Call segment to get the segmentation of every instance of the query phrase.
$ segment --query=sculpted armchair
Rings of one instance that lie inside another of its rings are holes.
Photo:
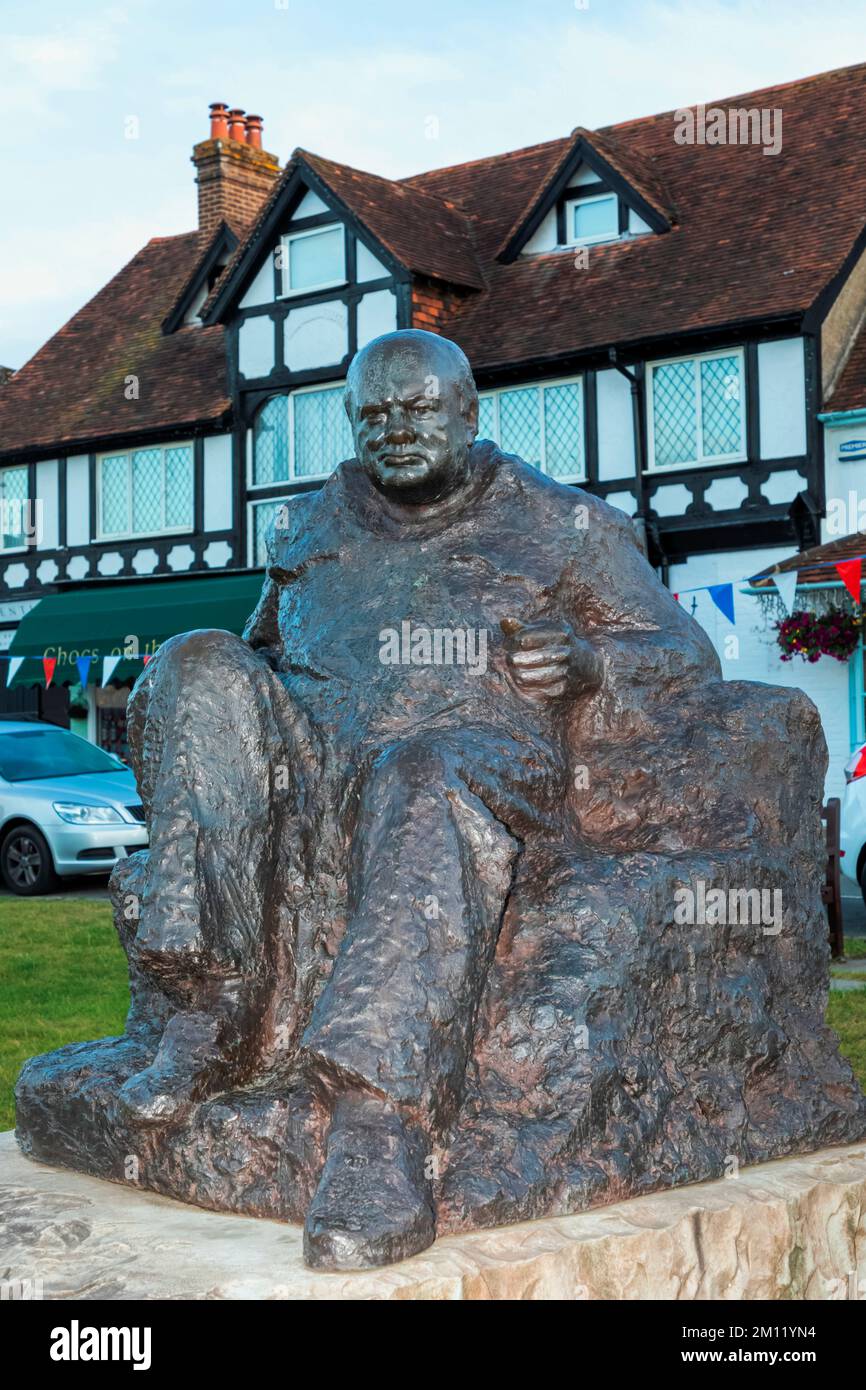
[[[369,343],[351,362],[346,396],[357,452],[317,491],[289,503],[278,518],[261,599],[243,637],[202,630],[166,641],[137,684],[130,703],[130,745],[150,828],[150,851],[119,867],[113,882],[117,924],[131,964],[132,1006],[124,1037],[70,1046],[27,1063],[18,1086],[18,1137],[28,1154],[214,1207],[303,1222],[306,1260],[315,1268],[357,1268],[417,1253],[439,1233],[564,1212],[669,1185],[721,1175],[727,1167],[863,1136],[865,1103],[823,1020],[828,957],[820,896],[820,799],[826,755],[815,709],[801,693],[723,681],[712,645],[648,567],[627,517],[589,494],[561,485],[476,436],[477,396],[467,361],[454,343],[424,332],[398,332]]]

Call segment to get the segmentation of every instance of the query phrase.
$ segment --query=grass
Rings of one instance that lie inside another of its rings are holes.
[[[13,1085],[25,1058],[73,1042],[122,1033],[128,1002],[126,962],[113,928],[109,903],[71,899],[50,901],[1,898],[0,907],[0,1131],[14,1127]],[[866,1090],[866,990],[830,995],[827,1020],[842,1040],[842,1050],[851,1062],[861,1084]],[[845,952],[849,959],[866,956],[866,939],[848,939]]]
[[[109,903],[71,899],[57,900],[2,898],[0,902],[0,1131],[14,1127],[13,1086],[23,1061],[31,1055],[51,1050],[66,1043],[122,1033],[129,1000],[125,957],[114,931]]]

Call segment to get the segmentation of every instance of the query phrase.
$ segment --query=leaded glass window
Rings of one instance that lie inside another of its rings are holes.
[[[289,473],[288,396],[274,396],[269,399],[257,413],[253,434],[253,484],[264,485],[287,480]]]
[[[279,507],[291,505],[287,498],[281,498],[258,502],[252,508],[252,549],[251,566],[256,567],[264,566],[267,562],[267,539],[269,529]]]
[[[156,534],[189,530],[193,525],[193,448],[188,445],[159,446],[106,456],[99,459],[98,480],[99,528],[103,537]]]
[[[344,406],[345,387],[341,386],[297,390],[291,394],[271,397],[258,412],[253,431],[252,485],[258,487],[286,481],[325,477],[342,461],[353,456],[354,448],[351,430]]]
[[[582,379],[511,388],[482,394],[479,398],[479,437],[493,439],[505,452],[514,453],[556,479],[573,481],[585,478],[585,444]]]
[[[295,477],[304,478],[326,475],[340,462],[353,456],[354,448],[351,430],[344,404],[344,389],[338,388],[297,392],[292,396],[293,416],[294,470]]]
[[[27,536],[25,531],[28,483],[28,470],[26,466],[0,469],[0,549],[6,550],[26,546]]]
[[[651,467],[661,468],[740,458],[745,454],[744,385],[742,353],[738,350],[719,355],[711,354],[651,366]]]

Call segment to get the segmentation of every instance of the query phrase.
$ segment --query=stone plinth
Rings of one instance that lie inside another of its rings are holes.
[[[177,1298],[485,1300],[496,1299],[846,1299],[866,1295],[866,1144],[826,1149],[802,1158],[787,1158],[742,1170],[739,1176],[645,1196],[566,1218],[548,1218],[473,1234],[447,1236],[422,1255],[380,1271],[334,1275],[312,1273],[302,1265],[301,1227],[208,1211],[25,1159],[10,1133],[0,1136],[0,1265],[12,1279],[41,1279],[44,1298],[138,1299]]]

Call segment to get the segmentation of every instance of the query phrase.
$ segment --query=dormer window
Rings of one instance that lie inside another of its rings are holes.
[[[565,208],[566,236],[568,245],[577,245],[595,243],[617,238],[620,234],[620,223],[619,200],[616,194],[606,191],[595,196],[582,197],[567,201]]]
[[[344,228],[339,225],[290,233],[282,237],[282,292],[284,296],[293,296],[345,284]]]

